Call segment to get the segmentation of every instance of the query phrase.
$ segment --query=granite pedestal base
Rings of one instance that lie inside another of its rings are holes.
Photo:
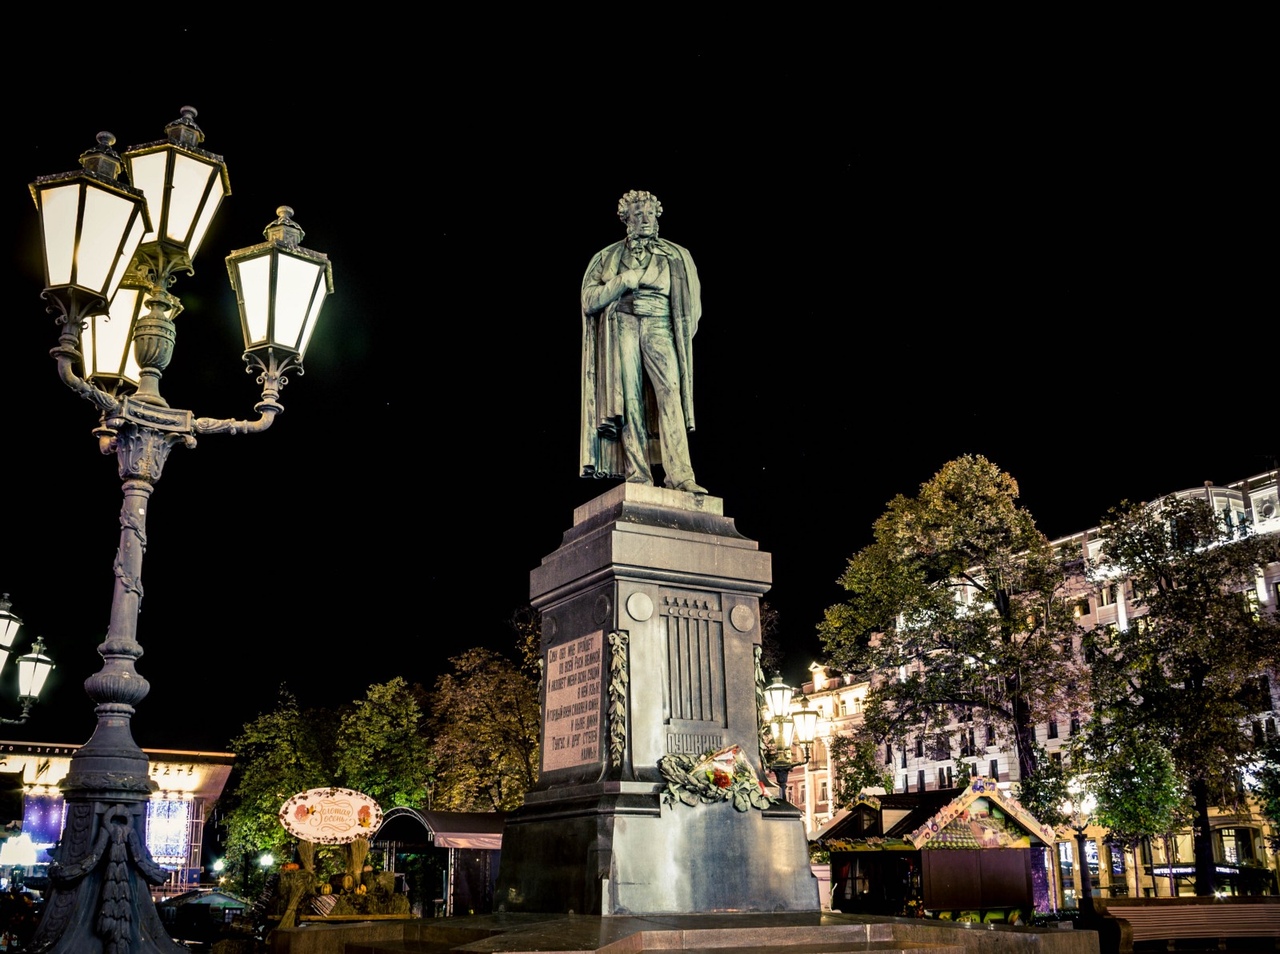
[[[759,751],[759,599],[771,582],[770,556],[737,531],[717,498],[624,483],[578,509],[560,547],[531,574],[531,599],[542,615],[544,677],[542,768],[539,782],[506,824],[495,905],[504,911],[614,915],[818,911],[819,904],[800,812],[786,803],[739,813],[730,802],[666,805],[660,759],[738,745],[760,778],[766,779]]]

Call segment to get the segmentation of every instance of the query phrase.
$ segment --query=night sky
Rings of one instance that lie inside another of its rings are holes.
[[[820,652],[814,624],[841,593],[834,581],[892,495],[912,492],[955,455],[980,452],[1013,474],[1042,530],[1055,537],[1093,526],[1113,503],[1262,473],[1279,453],[1273,260],[1245,223],[1276,166],[1270,136],[1203,88],[1128,95],[1027,78],[992,91],[952,82],[898,82],[889,93],[837,60],[753,69],[707,48],[667,55],[643,72],[544,70],[535,57],[478,52],[447,67],[401,41],[384,41],[358,55],[319,61],[304,44],[237,54],[245,76],[129,83],[103,65],[82,67],[97,78],[11,106],[8,118],[3,392],[7,434],[0,477],[5,513],[0,585],[26,623],[21,652],[40,634],[59,666],[29,725],[0,729],[3,738],[83,743],[95,720],[83,688],[108,620],[120,497],[115,461],[97,453],[95,409],[59,384],[47,354],[59,332],[42,307],[37,221],[26,186],[38,175],[70,171],[101,128],[116,133],[119,148],[158,140],[185,103],[197,107],[207,149],[226,157],[232,189],[195,263],[173,288],[185,306],[162,394],[201,416],[249,417],[260,393],[240,361],[242,343],[223,256],[258,242],[277,205],[292,205],[309,247],[331,256],[336,290],[275,426],[261,436],[212,436],[171,454],[150,506],[139,669],[153,684],[133,723],[144,747],[220,749],[288,683],[305,704],[336,705],[397,674],[429,686],[448,657],[474,645],[511,646],[505,619],[528,598],[528,571],[557,546],[575,508],[607,487],[577,478],[580,277],[593,253],[622,236],[615,201],[629,188],[651,189],[663,202],[662,234],[690,249],[702,278],[704,315],[696,340],[694,469],[742,531],[771,553],[789,677],[797,682]],[[217,37],[169,27],[155,39],[204,46],[204,63],[218,62]],[[15,680],[6,669],[2,715],[14,712]],[[11,87],[30,81],[6,62]],[[422,64],[407,83],[405,56]]]

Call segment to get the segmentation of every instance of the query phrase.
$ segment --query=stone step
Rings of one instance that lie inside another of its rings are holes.
[[[850,941],[733,947],[733,954],[965,954],[963,945],[902,944],[894,941]],[[720,947],[683,948],[683,954],[726,954],[726,948]],[[660,954],[671,949],[645,948],[636,954]]]
[[[845,940],[815,943],[771,944],[732,947],[640,948],[634,950],[632,954],[670,954],[674,949],[688,954],[774,954],[964,954],[964,947],[960,945],[903,944],[893,941],[863,941]],[[404,941],[369,943],[348,943],[345,954],[464,954],[478,950],[473,944],[457,945],[456,943],[408,940]],[[517,948],[504,949],[509,954],[526,954]],[[548,948],[537,947],[540,954],[548,954]]]

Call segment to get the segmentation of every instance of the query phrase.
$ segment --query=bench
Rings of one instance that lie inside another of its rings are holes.
[[[1168,950],[1175,950],[1175,942],[1182,940],[1215,940],[1219,948],[1225,948],[1227,939],[1254,938],[1267,940],[1274,949],[1280,950],[1280,903],[1224,903],[1207,900],[1199,903],[1099,904],[1099,909],[1116,918],[1129,922],[1133,944],[1166,940]]]

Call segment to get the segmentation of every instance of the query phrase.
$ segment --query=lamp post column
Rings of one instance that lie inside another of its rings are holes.
[[[101,940],[104,954],[153,951],[175,954],[183,949],[170,939],[150,899],[149,884],[164,884],[168,873],[153,861],[146,847],[146,807],[152,791],[147,758],[131,735],[131,719],[137,704],[149,693],[149,684],[134,668],[143,650],[136,638],[148,501],[173,443],[191,439],[189,435],[112,418],[107,425],[116,435],[103,438],[103,450],[115,450],[123,483],[120,540],[114,566],[115,581],[109,629],[98,650],[104,666],[85,681],[86,692],[94,702],[97,724],[92,738],[73,755],[69,772],[62,785],[68,817],[57,862],[50,866],[51,895],[34,939],[35,948],[57,954],[78,952],[89,937]],[[175,412],[157,408],[163,417]]]
[[[1095,912],[1093,901],[1091,875],[1088,865],[1086,854],[1086,826],[1074,826],[1079,876],[1078,880],[1079,890],[1078,907],[1082,916],[1087,919],[1093,919]]]

